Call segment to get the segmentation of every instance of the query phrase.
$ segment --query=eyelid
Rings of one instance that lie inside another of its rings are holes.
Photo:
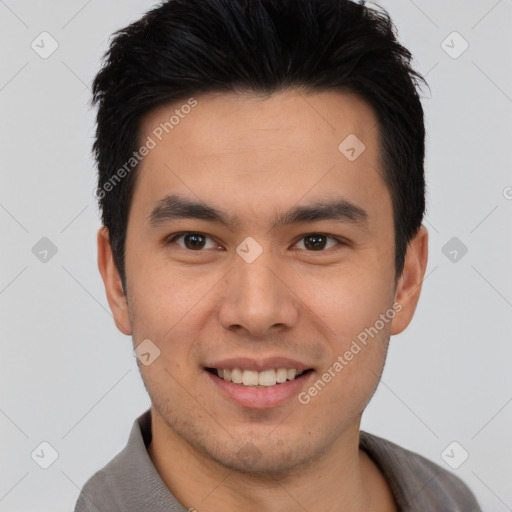
[[[293,246],[297,245],[300,241],[309,236],[318,235],[335,240],[338,246],[345,246],[349,245],[349,241],[341,237],[322,232],[317,232],[313,231],[300,235],[293,244]],[[203,232],[197,231],[181,231],[168,236],[164,241],[164,245],[169,245],[176,242],[180,238],[184,235],[193,234],[202,235],[220,245],[213,237]],[[205,252],[204,249],[194,251],[180,246],[183,250],[190,252]],[[312,253],[319,252],[317,253],[327,252],[328,248],[327,250],[317,251],[306,251]]]
[[[343,238],[323,232],[317,231],[307,233],[303,234],[295,241],[294,246],[306,237],[311,236],[318,235],[326,237],[327,239],[331,239],[337,242],[337,246],[345,246],[349,245],[349,242]],[[318,252],[319,253],[324,253],[331,249],[336,248],[334,247],[328,249],[319,251],[306,251],[312,253]]]
[[[165,238],[164,245],[169,245],[176,242],[176,240],[184,236],[184,235],[188,235],[192,234],[206,236],[204,237],[208,238],[219,245],[217,241],[211,236],[203,232],[197,231],[183,231],[177,232],[172,234]],[[204,250],[199,250],[195,251],[179,246],[183,249],[190,252],[204,252]]]

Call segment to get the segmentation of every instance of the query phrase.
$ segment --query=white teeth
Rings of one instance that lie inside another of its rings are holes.
[[[297,371],[298,370],[292,369],[288,369],[287,372],[287,378],[288,380],[292,380],[296,377]]]
[[[272,370],[266,370],[258,373],[258,384],[261,386],[272,386],[276,384],[276,374],[275,370],[271,369]]]
[[[259,372],[251,370],[243,370],[236,368],[232,369],[217,369],[216,372],[219,377],[228,382],[232,382],[236,384],[242,384],[245,386],[253,386],[268,387],[285,382],[288,380],[292,380],[301,375],[304,371],[298,371],[295,369],[287,369],[283,368],[266,370]]]
[[[241,384],[243,381],[243,374],[242,370],[236,368],[232,370],[231,369],[231,374],[232,382],[237,384]]]
[[[280,383],[284,383],[287,379],[287,370],[282,368],[276,371],[276,382]]]
[[[250,386],[250,385],[254,386],[259,384],[258,372],[256,371],[252,371],[244,370],[243,373],[243,384],[246,386]]]

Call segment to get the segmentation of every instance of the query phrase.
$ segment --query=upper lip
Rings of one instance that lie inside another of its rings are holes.
[[[242,370],[256,371],[260,372],[265,370],[282,368],[287,369],[295,369],[299,371],[304,371],[312,367],[295,360],[284,357],[276,357],[256,359],[257,358],[238,357],[209,362],[205,366],[206,368],[227,369],[231,370],[236,368]]]

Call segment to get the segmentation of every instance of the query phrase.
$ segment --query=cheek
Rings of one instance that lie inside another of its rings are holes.
[[[127,264],[127,270],[130,277],[130,289],[133,295],[131,301],[139,327],[143,326],[151,331],[152,336],[163,341],[171,334],[170,330],[177,329],[186,317],[191,314],[204,299],[208,292],[215,284],[216,280],[211,273],[197,272],[190,268],[176,268],[163,258],[152,258],[148,257],[142,262],[142,258],[132,259],[130,269]]]
[[[379,319],[380,315],[385,313],[392,303],[392,287],[381,280],[374,273],[356,272],[351,275],[347,275],[318,280],[310,283],[300,293],[304,299],[303,302],[309,307],[312,312],[322,319],[329,335],[336,339],[337,348],[341,350],[348,343],[366,329],[374,325]]]
[[[133,334],[136,344],[147,338],[154,342],[161,353],[154,364],[156,368],[142,366],[143,378],[148,381],[148,386],[157,387],[163,386],[167,389],[178,391],[174,379],[188,386],[194,385],[197,374],[197,345],[204,336],[205,323],[209,317],[207,309],[212,307],[210,295],[217,281],[212,275],[203,277],[191,276],[191,271],[153,268],[140,273],[133,286],[135,296],[132,302],[132,308],[135,319],[133,330]]]
[[[325,414],[325,409],[333,411],[332,423],[337,424],[336,416],[344,420],[356,418],[362,412],[373,395],[380,379],[386,358],[389,336],[389,324],[385,324],[382,329],[372,330],[372,326],[363,330],[353,329],[355,336],[337,337],[333,344],[333,352],[330,360],[319,374],[316,380],[306,392],[314,406],[318,408],[318,414]]]
[[[325,332],[329,339],[330,351],[329,359],[326,363],[325,372],[319,376],[322,381],[329,381],[328,386],[332,392],[323,394],[325,400],[334,407],[352,403],[357,409],[371,396],[377,384],[386,356],[392,320],[396,313],[392,306],[391,289],[383,280],[379,280],[377,276],[360,273],[352,278],[332,279],[316,289],[322,290],[322,294],[309,295],[310,308],[321,317],[324,325],[328,327]]]

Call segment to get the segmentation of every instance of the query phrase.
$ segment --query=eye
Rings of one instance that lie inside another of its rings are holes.
[[[213,240],[203,233],[197,232],[182,232],[174,235],[165,242],[166,245],[170,245],[180,239],[183,239],[184,245],[178,244],[185,249],[198,252],[205,248],[207,248],[205,242],[206,238],[207,239]],[[212,243],[214,247],[218,246],[214,243]]]
[[[165,241],[165,245],[170,245],[174,243],[178,243],[178,245],[186,250],[200,252],[204,249],[215,248],[219,246],[206,234],[199,232],[181,232],[173,235]],[[309,234],[303,235],[300,241],[303,241],[303,248],[309,252],[322,252],[325,250],[337,245],[346,245],[346,243],[335,237],[320,233],[311,233]],[[329,239],[335,242],[335,243],[329,247],[327,241]],[[211,244],[208,248],[206,241],[211,239]],[[177,242],[183,240],[183,244]],[[298,246],[299,242],[294,245]]]
[[[304,245],[307,250],[312,251],[320,252],[325,249],[327,244],[326,241],[328,239],[334,240],[338,245],[345,245],[344,242],[332,236],[320,233],[312,233],[303,236],[299,241],[304,241]]]

